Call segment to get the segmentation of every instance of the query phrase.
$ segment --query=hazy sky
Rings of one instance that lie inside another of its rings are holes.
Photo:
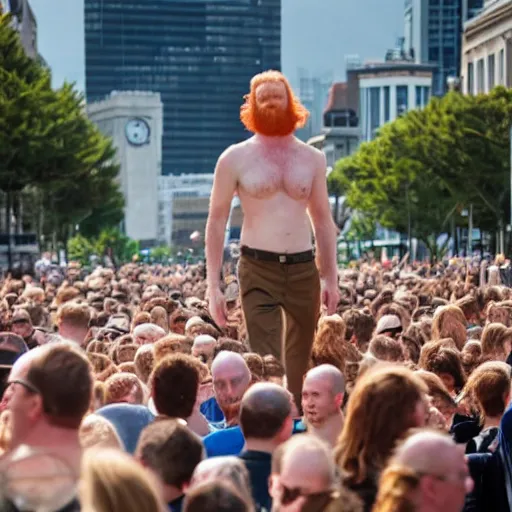
[[[344,78],[345,55],[358,54],[362,59],[383,58],[386,49],[394,46],[396,39],[403,35],[403,0],[282,0],[283,6],[282,33],[282,58],[283,70],[294,83],[300,67],[314,74],[332,73],[334,78],[339,80]],[[84,49],[83,0],[30,0],[38,22],[38,39],[40,52],[52,68],[55,85],[59,85],[65,80],[76,82],[79,89],[84,89]]]

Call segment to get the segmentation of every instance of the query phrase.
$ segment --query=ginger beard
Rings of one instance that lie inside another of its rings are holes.
[[[295,96],[287,80],[280,72],[270,71],[255,76],[251,82],[251,91],[245,98],[245,102],[241,109],[241,120],[246,128],[253,133],[271,137],[283,137],[293,134],[296,129],[304,126],[310,114]],[[256,94],[256,90],[265,84],[280,85],[283,91],[280,97],[274,94],[272,101],[259,101]]]

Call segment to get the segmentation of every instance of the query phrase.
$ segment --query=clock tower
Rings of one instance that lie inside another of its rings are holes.
[[[117,156],[120,166],[119,183],[125,199],[125,210],[124,231],[131,238],[140,241],[142,247],[149,247],[156,244],[158,236],[158,178],[161,174],[163,117],[163,107],[159,93],[132,91],[110,93],[106,100],[87,105],[88,116],[104,134],[111,137],[117,150]]]

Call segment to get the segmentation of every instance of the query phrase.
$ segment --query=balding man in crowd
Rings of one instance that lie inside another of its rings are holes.
[[[212,425],[212,429],[216,430],[204,438],[204,442],[208,456],[233,455],[238,455],[243,446],[243,437],[238,426],[241,401],[251,382],[251,373],[243,357],[238,353],[227,351],[221,351],[213,361],[211,371],[216,402],[224,414],[224,421]]]
[[[271,472],[271,463],[272,455],[279,445],[286,441],[291,437],[293,429],[293,419],[291,415],[291,403],[292,397],[287,390],[276,384],[268,383],[257,383],[251,387],[243,397],[240,412],[240,426],[245,439],[245,448],[240,457],[244,462],[249,472],[253,498],[258,509],[271,510],[271,500],[268,490],[268,482]]]
[[[305,421],[309,432],[333,446],[335,445],[343,426],[344,417],[341,410],[344,394],[344,377],[340,370],[330,364],[324,364],[310,370],[305,377],[302,393],[302,405]]]
[[[414,503],[416,512],[460,512],[463,507],[466,494],[471,492],[473,488],[473,481],[469,473],[463,447],[457,446],[450,436],[434,431],[421,431],[410,436],[397,450],[395,456],[389,465],[408,468],[414,471],[420,480],[415,492],[410,498]]]
[[[272,473],[269,482],[270,495],[273,501],[272,512],[301,511],[327,511],[362,512],[362,504],[358,498],[346,490],[340,489],[336,472],[336,468],[331,449],[327,444],[318,438],[309,434],[299,434],[284,443],[274,452],[272,462]]]

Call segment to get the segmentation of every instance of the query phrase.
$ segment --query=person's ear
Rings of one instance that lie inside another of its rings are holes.
[[[343,402],[344,397],[344,393],[339,393],[335,396],[334,400],[337,408],[340,409]]]

